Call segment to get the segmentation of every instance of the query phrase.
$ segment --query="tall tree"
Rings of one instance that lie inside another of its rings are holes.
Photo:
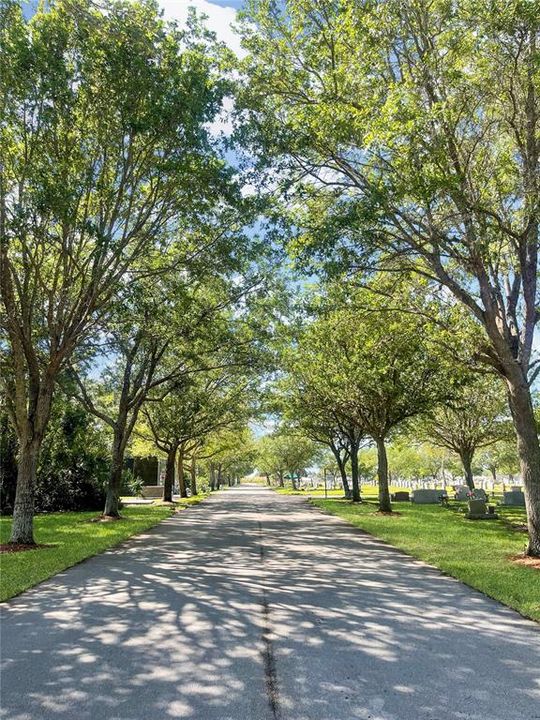
[[[243,41],[251,53],[244,64],[250,76],[243,102],[252,114],[251,132],[262,158],[276,157],[289,206],[296,208],[294,223],[300,230],[294,249],[328,261],[328,267],[364,273],[368,282],[374,268],[395,270],[395,260],[430,279],[434,287],[442,285],[464,305],[484,331],[484,340],[477,345],[478,355],[505,379],[525,488],[529,534],[528,554],[540,556],[540,446],[530,389],[540,369],[533,342],[538,319],[538,258],[540,207],[540,2],[457,3],[404,1],[319,3],[315,0],[289,0],[279,5],[269,0],[251,0]]]
[[[202,459],[207,459],[209,468],[213,476],[214,483],[212,489],[219,489],[218,477],[220,482],[225,481],[229,487],[238,484],[241,478],[251,472],[256,454],[256,450],[251,430],[248,426],[239,424],[235,427],[226,428],[209,437]]]
[[[256,445],[256,455],[255,462],[259,473],[265,477],[268,485],[270,485],[272,480],[272,476],[275,476],[277,483],[279,487],[284,487],[284,476],[285,472],[281,458],[277,451],[275,439],[272,435],[264,435],[258,439]]]
[[[213,228],[215,221],[204,226],[202,216],[199,224],[208,232],[185,232],[163,258],[155,262],[153,275],[132,282],[121,303],[115,303],[102,333],[103,343],[97,352],[95,340],[90,343],[89,359],[71,366],[71,375],[75,381],[74,393],[87,408],[113,429],[111,473],[104,514],[116,518],[119,512],[119,496],[125,451],[143,405],[150,400],[155,404],[180,384],[186,385],[185,376],[227,366],[245,365],[252,357],[246,337],[240,337],[238,329],[242,307],[250,304],[249,295],[260,285],[257,271],[242,276],[243,264],[250,264],[251,244],[246,240],[241,251],[233,251],[231,245],[241,238],[239,231]],[[102,367],[103,382],[97,383],[91,378],[96,362]],[[219,209],[220,222],[225,223],[234,213]],[[169,431],[160,430],[166,434],[155,439],[163,444]],[[175,446],[185,448],[180,436]],[[166,491],[169,496],[173,485],[168,482]],[[76,358],[88,350],[84,345]],[[232,321],[233,308],[238,317]],[[238,219],[243,215],[239,212],[233,215]]]
[[[111,467],[104,510],[104,516],[119,517],[119,499],[126,449],[143,405],[152,394],[156,400],[161,400],[190,370],[191,353],[186,352],[186,338],[182,336],[183,323],[178,322],[180,307],[164,303],[164,296],[157,291],[153,296],[145,294],[127,299],[114,311],[114,319],[110,321],[99,354],[94,353],[87,360],[71,364],[67,386],[72,395],[78,399],[85,408],[109,427],[112,433],[111,456]],[[98,383],[91,374],[96,362],[102,365],[101,378]],[[164,288],[160,285],[155,290]]]
[[[143,411],[145,422],[157,447],[167,455],[167,467],[164,486],[164,500],[171,501],[174,476],[175,460],[178,452],[178,475],[181,497],[187,497],[187,490],[184,479],[184,462],[189,453],[195,453],[198,447],[211,435],[240,424],[249,411],[246,400],[249,395],[249,383],[236,366],[232,357],[228,368],[226,358],[222,358],[222,368],[207,369],[203,366],[196,368],[165,397],[158,402],[148,402]],[[216,356],[211,359],[216,363]]]
[[[347,418],[328,402],[327,389],[317,380],[320,369],[317,358],[313,357],[313,363],[307,364],[302,356],[304,351],[301,346],[289,352],[285,363],[288,374],[281,386],[283,394],[281,399],[282,413],[285,424],[289,425],[313,441],[330,449],[337,463],[345,495],[356,503],[360,501],[360,486],[358,468],[358,454],[363,437],[362,431],[354,419]],[[349,461],[351,465],[352,491],[349,485],[347,470]]]
[[[504,440],[498,442],[483,449],[479,454],[478,461],[480,465],[491,473],[494,483],[498,482],[499,478],[499,474],[506,474],[512,476],[518,474],[519,464],[515,444],[508,440]]]
[[[224,87],[215,79],[213,58],[194,25],[184,34],[165,24],[151,0],[139,0],[128,4],[111,0],[104,10],[91,0],[42,2],[30,19],[25,19],[20,3],[7,0],[0,5],[0,73],[2,77],[0,136],[2,159],[0,170],[0,316],[2,380],[9,415],[19,441],[18,476],[11,542],[33,544],[33,501],[36,465],[49,418],[55,382],[75,349],[104,318],[111,303],[138,274],[149,272],[174,235],[179,217],[196,216],[202,202],[225,171],[208,141],[208,124],[220,107]]]
[[[388,478],[387,440],[404,422],[430,410],[435,403],[448,395],[454,378],[437,346],[437,335],[432,325],[419,315],[400,312],[384,295],[362,293],[361,305],[356,305],[347,288],[335,287],[323,299],[318,317],[308,325],[299,343],[297,363],[304,377],[309,375],[319,394],[326,399],[327,406],[340,418],[344,430],[348,427],[360,437],[367,435],[375,441],[378,453],[379,507],[382,512],[391,512]],[[351,451],[352,472],[358,475],[358,452]],[[409,292],[416,292],[414,287],[403,290],[404,299]]]
[[[429,414],[421,424],[424,433],[436,444],[455,452],[460,458],[463,467],[466,485],[473,491],[474,485],[472,466],[476,450],[488,447],[502,440],[508,439],[510,433],[509,420],[502,385],[497,378],[480,376],[475,378],[447,405],[439,407]]]
[[[293,433],[285,428],[277,428],[271,435],[265,436],[259,440],[256,462],[261,473],[276,476],[279,486],[283,487],[286,476],[290,478],[293,488],[297,489],[297,482],[310,465],[316,463],[319,454],[315,443],[299,433]]]

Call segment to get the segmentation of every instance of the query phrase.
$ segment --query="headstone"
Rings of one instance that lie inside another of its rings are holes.
[[[465,501],[469,499],[469,495],[470,491],[469,487],[466,485],[460,485],[455,487],[455,500],[460,501]]]
[[[486,491],[482,488],[475,488],[472,492],[467,485],[460,485],[456,487],[455,500],[461,501],[465,501],[471,499],[480,499],[487,500],[487,496]]]
[[[418,490],[414,490],[411,495],[411,502],[418,504],[436,504],[440,502],[442,497],[448,497],[446,490],[432,489],[420,489]]]
[[[493,509],[488,507],[484,499],[470,499],[468,505],[467,519],[497,519],[498,517],[493,511]]]
[[[502,505],[509,506],[514,506],[521,507],[525,506],[525,498],[524,493],[520,490],[511,490],[503,493]]]
[[[398,491],[392,494],[392,500],[398,502],[407,502],[410,500],[410,496],[409,492],[405,491]]]
[[[469,515],[483,515],[487,513],[487,507],[486,502],[482,499],[471,499],[468,503],[469,511]]]

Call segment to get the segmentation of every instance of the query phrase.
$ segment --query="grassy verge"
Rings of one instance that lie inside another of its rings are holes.
[[[35,516],[35,542],[49,546],[27,551],[2,554],[0,558],[1,577],[0,582],[0,601],[4,601],[69,567],[89,557],[97,554],[121,542],[131,536],[146,530],[170,515],[173,510],[168,506],[133,506],[122,509],[123,520],[105,523],[89,522],[96,517],[96,512],[84,512],[54,513]],[[8,541],[11,527],[11,518],[4,517],[0,519],[0,542],[4,543]]]
[[[325,492],[324,488],[300,490],[294,490],[289,486],[283,488],[275,487],[271,488],[280,494],[289,495],[320,497],[325,497]],[[377,497],[377,489],[370,485],[361,485],[361,497],[371,500]],[[336,489],[327,489],[328,497],[342,498],[344,494],[343,489],[340,487]],[[403,488],[391,485],[389,489],[391,493],[399,491],[403,491]]]
[[[495,521],[469,521],[459,511],[457,505],[449,509],[434,505],[415,505],[408,503],[393,503],[397,514],[390,516],[377,514],[374,502],[357,505],[341,500],[312,498],[311,503],[326,511],[339,516],[354,525],[430,564],[535,620],[540,622],[540,570],[513,562],[512,557],[523,552],[527,536],[515,527],[525,522],[525,511],[519,508],[497,508],[502,519]]]
[[[201,491],[196,495],[178,499],[172,503],[164,503],[161,499],[157,498],[150,502],[141,503],[140,507],[145,506],[152,507],[161,506],[159,507],[167,506],[171,507],[175,506],[180,509],[198,504],[210,495],[210,490]],[[131,501],[137,501],[141,499],[139,496],[122,496],[120,499],[129,506]],[[132,506],[134,506],[138,503],[133,502]]]
[[[179,499],[176,503],[177,507],[180,509],[186,508],[200,503],[211,494],[209,490],[207,491],[200,491],[198,495],[188,497]]]

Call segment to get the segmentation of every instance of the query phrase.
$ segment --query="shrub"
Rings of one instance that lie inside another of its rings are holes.
[[[82,510],[97,510],[103,507],[105,499],[105,487],[110,465],[106,434],[82,408],[64,397],[59,396],[54,405],[49,430],[44,441],[37,473],[35,503],[36,511]],[[12,514],[15,496],[17,467],[16,461],[17,441],[5,414],[0,414],[0,505],[2,514]]]
[[[126,495],[140,497],[142,496],[142,489],[144,485],[143,479],[134,474],[130,467],[123,470],[122,479],[122,484],[121,493]]]
[[[11,428],[6,414],[0,414],[0,514],[12,514],[15,496],[17,472],[17,465],[16,461],[17,445],[16,437]]]
[[[109,456],[102,431],[96,427],[93,418],[79,406],[65,400],[51,420],[51,425],[43,446],[37,475],[36,494],[36,511],[74,510],[93,510],[102,508],[105,500],[105,487],[109,470]]]

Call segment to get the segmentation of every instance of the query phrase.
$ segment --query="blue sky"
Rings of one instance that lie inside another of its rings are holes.
[[[236,9],[240,8],[243,4],[242,0],[210,0],[211,3],[219,6],[228,7],[232,7]]]

